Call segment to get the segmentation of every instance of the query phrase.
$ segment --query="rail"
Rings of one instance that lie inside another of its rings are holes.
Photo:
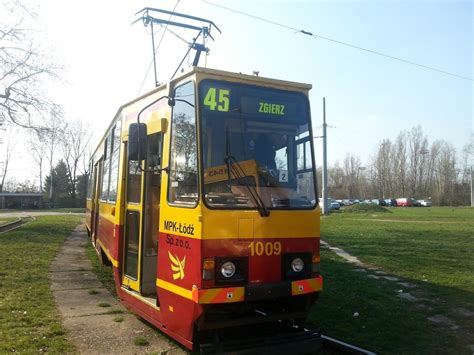
[[[27,216],[29,217],[20,217],[16,220],[11,222],[0,225],[0,234],[1,234],[14,230],[31,221],[31,220],[35,220],[35,218],[31,216]]]
[[[354,354],[375,355],[376,353],[345,342],[323,335],[321,335],[323,346],[323,350],[332,350],[337,351],[343,353]]]
[[[275,321],[251,326],[234,327],[232,332],[222,333],[217,332],[205,341],[201,342],[200,351],[203,354],[221,354],[248,355],[252,354],[259,355],[263,353],[280,354],[346,354],[375,355],[376,353],[331,337],[321,334],[318,330],[310,329],[287,322],[279,320]],[[269,314],[260,310],[253,310],[264,317],[268,317]]]

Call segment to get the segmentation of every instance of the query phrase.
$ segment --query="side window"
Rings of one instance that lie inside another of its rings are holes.
[[[118,183],[119,163],[120,154],[121,138],[121,121],[119,120],[116,124],[112,132],[111,138],[112,138],[111,144],[110,167],[110,179],[108,200],[115,203],[117,196]]]
[[[93,176],[93,163],[94,162],[90,161],[89,168],[89,172],[87,178],[87,195],[86,193],[87,199],[91,199],[92,197]]]
[[[184,101],[176,101],[173,111],[172,119],[171,136],[168,196],[168,201],[171,203],[184,205],[195,206],[198,199],[198,188],[196,131],[195,112],[194,104],[195,100],[194,86],[193,82],[189,82],[176,88],[175,93],[175,98]]]
[[[311,147],[310,137],[306,136],[296,141],[297,179],[297,190],[300,195],[309,199],[315,195],[314,186],[314,179],[312,162]]]
[[[141,176],[142,172],[140,168],[140,164],[138,161],[134,161],[130,160],[127,166],[128,171],[127,172],[127,201],[130,203],[139,203],[141,199],[141,180],[142,182]]]
[[[147,153],[147,169],[151,172],[156,172],[160,174],[162,154],[162,134],[161,132],[155,133],[148,136]]]
[[[296,141],[297,169],[298,172],[312,170],[312,164],[311,147],[310,143],[309,138],[304,138]]]
[[[109,169],[110,165],[109,158],[109,137],[106,138],[104,145],[104,154],[103,163],[102,175],[103,177],[102,182],[101,197],[100,195],[101,200],[107,200],[108,195],[109,177]]]

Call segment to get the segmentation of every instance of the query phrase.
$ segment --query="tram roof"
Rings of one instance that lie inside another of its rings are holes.
[[[192,67],[186,72],[169,81],[162,84],[140,96],[120,106],[116,112],[113,119],[102,137],[97,144],[93,155],[95,155],[105,138],[110,128],[115,122],[118,115],[127,107],[155,93],[166,89],[168,85],[173,84],[182,80],[195,74],[212,77],[217,80],[227,80],[239,82],[244,82],[250,84],[256,84],[276,88],[303,91],[308,91],[312,88],[311,84],[275,79],[253,75],[231,72],[227,71],[195,66],[197,67]]]
[[[253,75],[232,72],[215,69],[201,67],[192,67],[186,72],[175,78],[168,83],[163,83],[157,87],[146,93],[128,102],[120,107],[117,113],[122,109],[156,92],[164,89],[167,85],[181,81],[181,80],[194,74],[199,74],[213,76],[217,79],[222,80],[228,79],[238,81],[244,81],[248,83],[260,84],[287,89],[293,89],[306,91],[312,88],[311,84],[275,79]]]

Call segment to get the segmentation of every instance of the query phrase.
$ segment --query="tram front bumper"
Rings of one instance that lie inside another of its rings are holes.
[[[236,302],[253,301],[268,299],[283,298],[318,292],[322,290],[323,280],[321,276],[312,278],[292,281],[287,281],[269,284],[255,284],[239,287],[214,288],[208,289],[200,289],[194,288],[192,293],[194,302],[201,304],[232,303]]]

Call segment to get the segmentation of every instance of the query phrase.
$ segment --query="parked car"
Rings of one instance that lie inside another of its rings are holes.
[[[432,202],[428,200],[417,200],[417,204],[418,202],[419,206],[424,207],[430,207],[432,206]]]
[[[327,202],[327,206],[328,206],[330,210],[339,210],[341,206],[340,203],[335,200],[331,198],[328,198]],[[323,198],[319,198],[319,205],[322,210],[323,207]]]
[[[411,198],[397,198],[396,200],[398,208],[399,207],[413,207],[413,199]]]

